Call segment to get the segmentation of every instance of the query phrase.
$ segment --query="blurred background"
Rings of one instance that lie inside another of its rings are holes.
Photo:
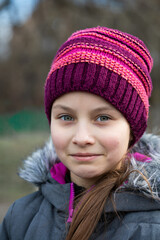
[[[154,67],[151,74],[153,82],[153,93],[150,102],[151,107],[148,127],[148,131],[159,132],[160,126],[160,69],[160,1],[158,0],[57,0],[0,0],[0,221],[1,221],[9,205],[15,200],[33,191],[33,187],[26,183],[17,176],[17,172],[26,156],[36,149],[42,146],[49,136],[49,127],[43,110],[44,83],[55,53],[62,43],[76,30],[99,25],[118,29],[135,35],[143,40],[149,49],[154,60]]]

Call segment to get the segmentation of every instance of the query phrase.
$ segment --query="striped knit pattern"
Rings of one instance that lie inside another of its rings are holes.
[[[104,27],[97,27],[78,31],[72,34],[66,42],[61,47],[58,51],[54,59],[45,84],[45,108],[48,119],[50,123],[51,108],[54,100],[65,93],[73,91],[85,91],[93,93],[104,98],[117,108],[126,118],[130,124],[134,139],[134,144],[141,136],[146,128],[149,109],[149,99],[152,89],[152,82],[150,77],[150,73],[153,65],[153,61],[147,48],[141,40],[134,36],[117,30]]]

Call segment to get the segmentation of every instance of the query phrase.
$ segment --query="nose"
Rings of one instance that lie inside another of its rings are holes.
[[[78,145],[82,147],[86,146],[87,145],[93,145],[95,143],[95,139],[92,135],[91,132],[88,127],[83,124],[79,125],[81,124],[79,124],[76,129],[75,133],[72,140],[73,143]]]

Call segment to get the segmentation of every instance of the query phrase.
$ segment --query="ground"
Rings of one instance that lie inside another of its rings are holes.
[[[22,164],[22,160],[23,160],[30,154],[38,148],[44,145],[45,141],[48,139],[49,135],[47,132],[22,132],[18,133],[10,135],[12,136],[7,135],[0,137],[0,194],[0,223],[9,207],[15,200],[28,194],[35,190],[33,186],[21,179],[19,177],[17,173],[19,168]]]

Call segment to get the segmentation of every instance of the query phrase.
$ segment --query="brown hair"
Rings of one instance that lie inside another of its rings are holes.
[[[104,208],[107,199],[111,198],[113,191],[115,190],[126,180],[130,173],[130,162],[127,158],[127,161],[122,161],[123,163],[119,169],[113,169],[105,174],[102,175],[95,184],[90,190],[86,190],[84,194],[81,197],[77,205],[69,231],[66,240],[88,240],[91,235],[93,232],[99,220],[102,215]],[[113,206],[115,210],[116,211],[115,207]]]

